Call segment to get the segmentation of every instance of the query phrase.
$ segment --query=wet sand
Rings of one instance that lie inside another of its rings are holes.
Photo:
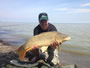
[[[81,55],[77,54],[69,53],[70,52],[61,51],[60,54],[60,58],[61,64],[75,64],[80,68],[89,68],[90,66],[90,57],[89,59],[90,56]],[[3,42],[5,41],[0,40],[0,66],[2,66],[8,63],[10,63],[8,62],[12,59],[18,59],[18,56],[15,51],[18,47],[19,46],[14,46],[9,44],[8,42]]]
[[[8,43],[9,42],[5,42],[1,40],[0,41],[0,67],[4,66],[9,63],[10,60],[14,59],[18,59],[18,56],[15,51],[18,47],[13,46]]]

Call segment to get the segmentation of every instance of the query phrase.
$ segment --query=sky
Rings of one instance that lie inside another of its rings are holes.
[[[22,23],[34,23],[38,22],[38,15],[43,12],[46,12],[47,13],[49,18],[49,22],[56,23],[90,23],[90,0],[0,0],[0,22],[10,22],[17,23],[15,22]]]

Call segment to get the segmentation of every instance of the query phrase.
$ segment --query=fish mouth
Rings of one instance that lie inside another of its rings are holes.
[[[67,41],[71,39],[71,38],[72,37],[68,37],[63,40]]]

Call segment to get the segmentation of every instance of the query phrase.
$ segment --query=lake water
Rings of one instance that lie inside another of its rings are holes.
[[[69,24],[71,23],[67,24],[59,24],[53,23],[56,27],[59,32],[69,35],[71,38],[71,40],[66,42],[65,42],[61,45],[62,49],[70,52],[81,54],[90,55],[90,24]],[[33,36],[33,31],[34,27],[39,23],[34,23],[30,24],[26,24],[12,25],[0,25],[0,39],[4,39],[2,40],[9,42],[11,44],[16,45],[20,45],[24,44],[27,39],[32,36]]]

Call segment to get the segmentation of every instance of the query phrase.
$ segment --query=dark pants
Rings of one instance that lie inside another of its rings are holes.
[[[52,61],[54,57],[54,51],[55,49],[50,47],[50,45],[47,50],[48,54],[47,63],[49,63],[52,67],[54,64],[53,65]]]
[[[27,52],[25,57],[30,59],[29,60],[29,61],[35,57],[36,55],[31,52],[31,51],[29,51]],[[45,61],[45,54],[40,52],[39,51],[39,55],[37,60],[36,61],[40,60],[41,59]]]
[[[52,63],[52,61],[54,57],[54,51],[55,49],[50,47],[50,45],[47,50],[48,54],[48,58],[47,59],[44,57],[46,57],[45,54],[40,51],[39,52],[39,56],[37,60],[34,62],[36,62],[41,59],[45,61],[45,58],[46,60],[46,62],[50,64],[51,66],[55,65]],[[29,60],[33,59],[36,55],[31,52],[32,51],[29,51],[27,52],[25,57],[28,58],[29,58]]]

